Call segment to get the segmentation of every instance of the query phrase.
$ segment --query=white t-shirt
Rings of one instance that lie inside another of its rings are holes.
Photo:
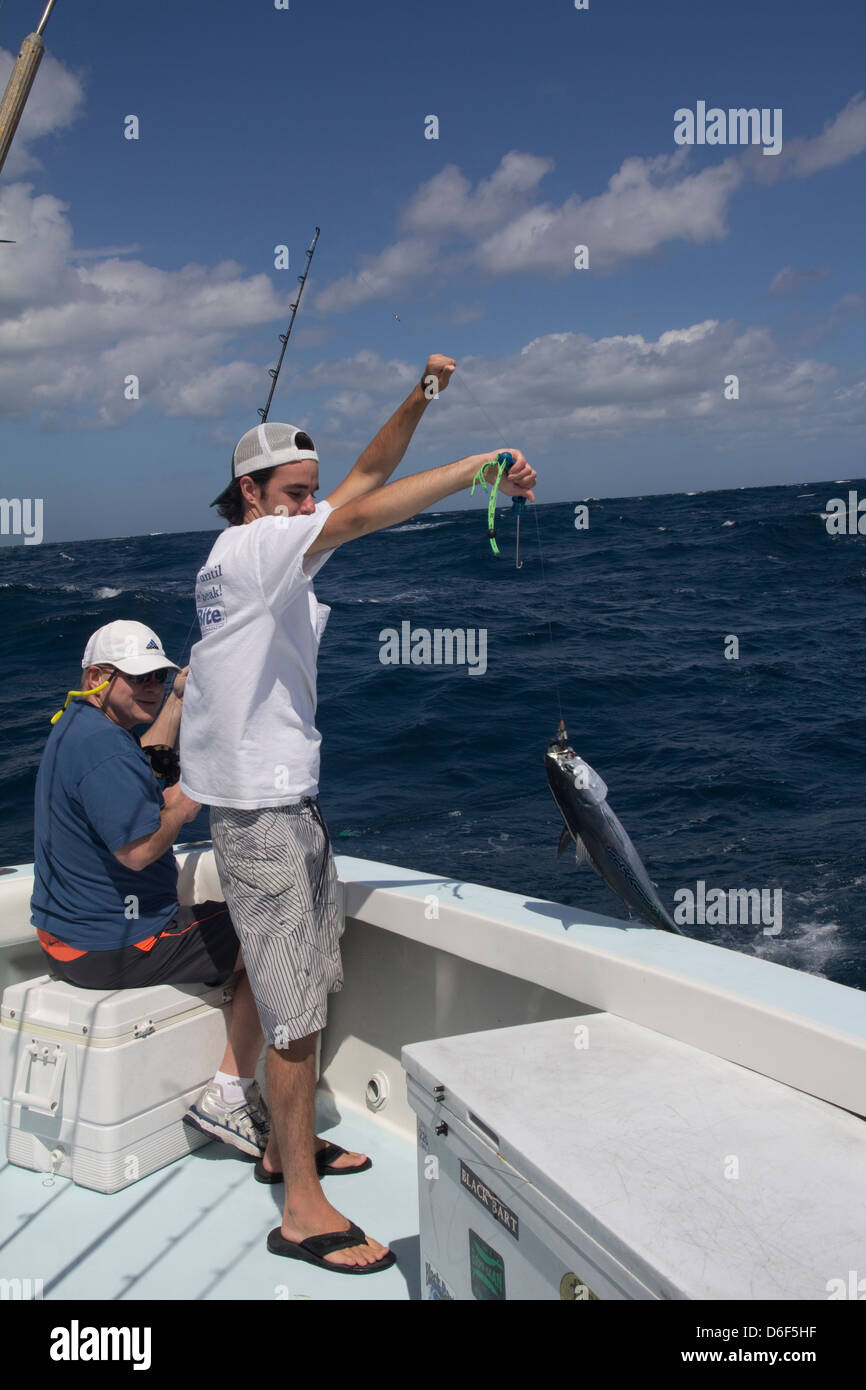
[[[316,600],[311,580],[334,550],[320,552],[304,561],[305,552],[321,530],[333,508],[322,501],[311,515],[261,517],[250,523],[229,527],[219,535],[196,582],[196,603],[202,638],[193,646],[183,704],[180,739],[182,791],[202,804],[248,809],[291,804],[318,793],[320,735],[315,726],[318,646],[331,609]]]

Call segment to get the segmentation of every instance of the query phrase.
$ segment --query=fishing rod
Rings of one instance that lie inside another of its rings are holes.
[[[11,73],[0,106],[0,171],[2,171],[43,55],[45,46],[42,37],[56,0],[48,0],[47,4],[37,29],[23,40],[18,56]]]
[[[285,353],[302,295],[321,229],[317,226],[311,246],[306,250],[306,265],[303,274],[298,276],[299,288],[295,302],[291,306],[291,316],[286,333],[278,335],[282,347],[276,368],[269,369],[269,374],[272,378],[270,390],[265,407],[257,410],[263,424],[267,421],[270,408]]]
[[[306,250],[306,264],[303,274],[298,276],[299,287],[295,301],[290,305],[291,315],[286,332],[278,336],[282,346],[278,362],[275,368],[270,368],[271,385],[266,405],[257,409],[262,423],[267,421],[278,378],[302,295],[321,230],[317,225],[312,243]],[[198,620],[196,616],[191,624],[184,643],[182,659],[191,643],[190,638]]]

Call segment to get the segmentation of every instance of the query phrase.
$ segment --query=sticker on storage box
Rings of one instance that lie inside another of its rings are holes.
[[[517,1215],[492,1192],[486,1185],[461,1159],[460,1166],[460,1184],[474,1196],[497,1221],[505,1227],[514,1238],[519,1240],[519,1223]]]
[[[560,1301],[587,1301],[591,1300],[598,1301],[598,1297],[574,1272],[568,1272],[562,1278],[560,1284]]]
[[[453,1293],[435,1268],[425,1261],[425,1280],[427,1288],[427,1301],[456,1301]]]
[[[469,1249],[471,1284],[471,1291],[477,1301],[506,1300],[504,1260],[487,1242],[470,1228],[469,1233]]]

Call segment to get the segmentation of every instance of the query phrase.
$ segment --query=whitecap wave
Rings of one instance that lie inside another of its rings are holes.
[[[783,926],[783,933],[777,937],[763,937],[755,943],[752,953],[760,957],[772,959],[781,964],[789,964],[812,975],[821,975],[829,962],[847,946],[839,923],[811,921],[798,922],[793,929],[795,935],[789,935]]]
[[[425,600],[428,596],[428,591],[407,591],[381,597],[348,597],[342,602],[364,604],[389,604],[404,600],[411,601]]]

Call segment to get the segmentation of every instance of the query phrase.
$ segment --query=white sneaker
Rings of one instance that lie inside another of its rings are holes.
[[[229,1105],[225,1100],[220,1086],[212,1081],[184,1116],[184,1122],[217,1139],[233,1146],[252,1157],[261,1158],[268,1146],[269,1120],[263,1099],[256,1083],[251,1087],[246,1100]]]

